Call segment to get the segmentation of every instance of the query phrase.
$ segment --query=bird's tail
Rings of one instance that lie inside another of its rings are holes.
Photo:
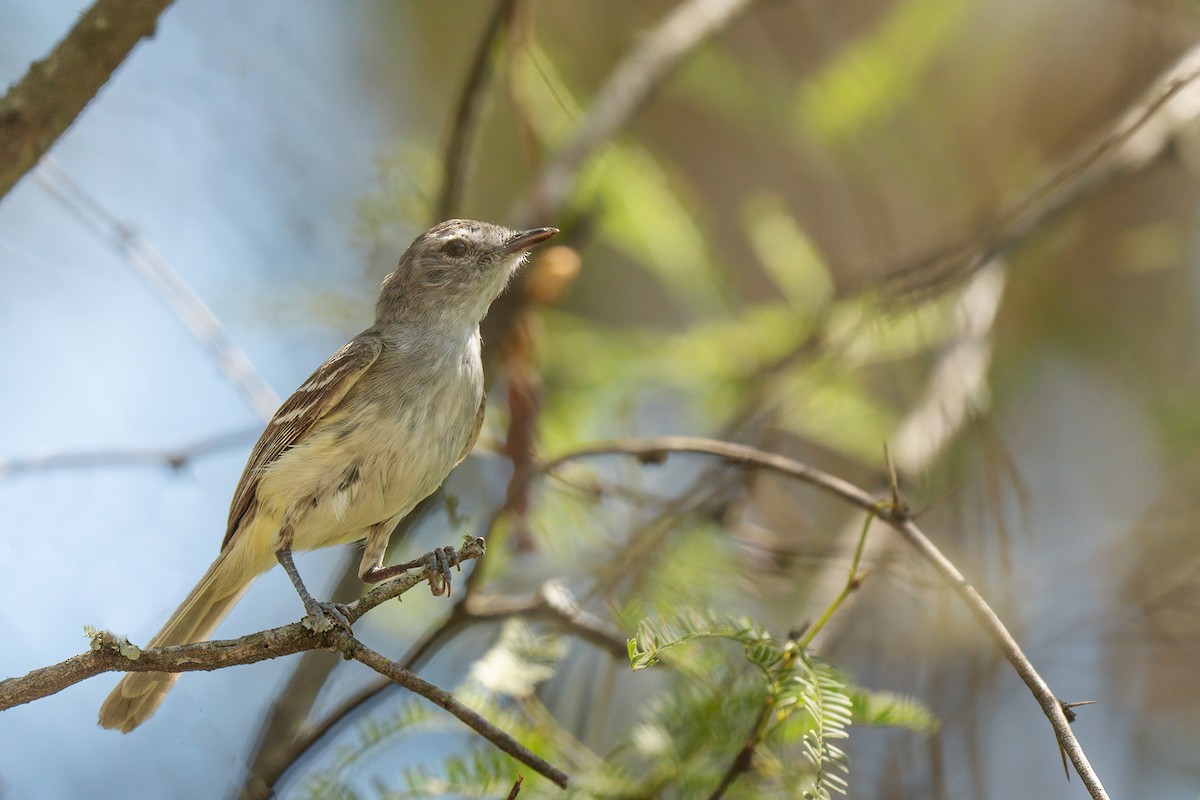
[[[199,582],[163,627],[148,643],[147,648],[190,643],[207,639],[248,588],[259,571],[244,569],[234,548],[227,548],[213,563]],[[99,714],[99,725],[128,733],[153,715],[178,677],[180,673],[130,672],[125,675],[102,705]]]

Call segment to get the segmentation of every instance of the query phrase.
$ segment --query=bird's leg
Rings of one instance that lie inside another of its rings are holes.
[[[420,568],[432,568],[435,574],[430,579],[431,592],[435,595],[448,595],[450,591],[451,577],[450,567],[456,562],[456,553],[454,548],[448,547],[436,550],[430,554],[414,560],[383,567],[383,560],[386,550],[389,536],[395,525],[395,521],[389,521],[375,526],[369,532],[363,557],[360,566],[360,578],[366,583],[379,583],[399,576],[411,569]]]
[[[312,624],[306,623],[315,632],[321,633],[336,624],[351,633],[351,626],[343,606],[337,603],[317,601],[307,589],[295,565],[289,542],[276,551],[276,557],[284,569],[300,597]]]

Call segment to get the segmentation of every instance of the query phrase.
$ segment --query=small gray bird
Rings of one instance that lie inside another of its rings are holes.
[[[282,563],[315,625],[346,622],[335,605],[314,600],[293,565],[292,553],[367,539],[359,573],[365,582],[379,582],[403,573],[412,563],[383,567],[383,559],[391,532],[405,515],[440,486],[450,471],[469,454],[480,432],[484,409],[479,323],[533,246],[558,233],[554,227],[519,231],[472,220],[447,220],[416,238],[383,282],[372,325],[331,356],[278,409],[254,447],[234,493],[221,554],[148,646],[157,647],[206,640],[257,576]],[[128,673],[100,707],[99,723],[127,733],[153,715],[179,674]]]

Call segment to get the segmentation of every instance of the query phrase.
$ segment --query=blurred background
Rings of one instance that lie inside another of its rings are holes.
[[[1200,377],[1197,224],[1200,6],[1184,0],[837,0],[283,3],[177,0],[42,162],[0,201],[0,629],[0,677],[15,676],[86,650],[85,623],[146,641],[216,555],[232,490],[265,416],[332,351],[368,323],[377,285],[415,234],[446,215],[563,229],[488,317],[489,411],[481,443],[396,549],[407,558],[470,533],[490,536],[481,592],[525,597],[552,577],[628,637],[640,620],[702,609],[747,615],[779,637],[815,619],[841,588],[863,516],[798,484],[686,455],[647,465],[618,457],[574,461],[526,483],[545,460],[610,438],[694,434],[742,442],[811,462],[883,495],[885,441],[921,526],[989,599],[1061,700],[1096,700],[1073,726],[1112,797],[1195,798],[1200,792],[1200,557],[1194,531],[1200,485]],[[389,689],[347,714],[343,702],[374,685],[361,666],[313,657],[308,690],[289,684],[300,658],[184,676],[154,719],[127,737],[94,726],[111,674],[0,714],[0,797],[261,797],[274,785],[286,797],[503,796],[516,772],[453,722]],[[1051,729],[1024,685],[938,577],[880,524],[869,535],[863,583],[812,644],[856,686],[906,696],[938,722],[850,727],[849,797],[1087,797],[1077,777],[1067,783]],[[743,740],[763,691],[736,648],[689,644],[715,665],[702,677],[746,679],[746,703],[700,714],[672,670],[636,672],[597,645],[510,623],[447,629],[420,666],[423,676],[489,699],[579,781],[579,797],[706,797]],[[16,81],[70,29],[85,3],[0,1],[0,79]],[[371,645],[398,659],[441,624],[453,603],[416,590],[355,626]],[[262,577],[217,632],[229,638],[296,620],[302,607],[280,569]],[[785,743],[727,796],[796,796]],[[333,594],[349,554],[323,551],[298,560],[310,586]],[[265,718],[291,709],[311,720],[300,732],[260,734]],[[558,796],[558,789],[532,776],[521,796]],[[328,722],[305,751],[293,742]]]

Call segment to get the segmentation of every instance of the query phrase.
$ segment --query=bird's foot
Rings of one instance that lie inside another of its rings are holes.
[[[331,629],[335,626],[341,627],[346,633],[352,633],[351,624],[348,617],[346,605],[328,601],[324,602],[313,600],[305,603],[308,614],[303,621],[303,625],[316,633],[322,633]]]
[[[453,547],[444,547],[434,550],[427,558],[426,567],[431,570],[430,583],[431,592],[435,596],[450,596],[452,580],[451,567],[458,564],[457,553]]]

